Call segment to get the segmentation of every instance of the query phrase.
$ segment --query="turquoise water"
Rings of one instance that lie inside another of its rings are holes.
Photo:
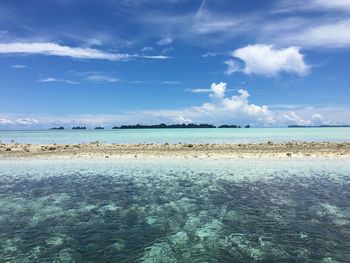
[[[214,160],[120,159],[109,160],[0,160],[0,262],[152,262],[156,263],[219,262],[350,262],[350,159],[315,159],[301,160],[275,159]]]
[[[94,141],[99,141],[109,143],[176,143],[180,142],[191,143],[252,143],[272,141],[276,142],[297,141],[334,141],[339,142],[350,141],[350,128],[252,128],[248,129],[158,129],[124,130],[83,130],[43,131],[0,131],[0,141],[9,143],[13,140],[20,143],[32,143],[36,144],[53,143],[88,143]]]

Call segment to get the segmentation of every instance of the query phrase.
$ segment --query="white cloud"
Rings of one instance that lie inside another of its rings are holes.
[[[247,90],[239,89],[238,94],[231,97],[226,97],[227,84],[222,82],[217,84],[213,83],[209,89],[197,89],[201,92],[206,92],[210,91],[209,97],[211,100],[202,104],[201,106],[192,106],[192,107],[179,110],[153,110],[135,112],[134,114],[139,116],[145,116],[141,119],[147,119],[154,123],[161,122],[165,122],[169,123],[174,122],[180,119],[187,119],[197,123],[212,123],[216,124],[229,123],[233,123],[242,125],[247,124],[258,126],[284,126],[294,124],[307,125],[311,125],[312,121],[311,117],[304,117],[292,111],[271,111],[267,105],[257,105],[249,102],[249,94]]]
[[[316,113],[318,114],[313,114],[311,117],[311,122],[315,125],[320,125],[325,124],[325,122],[324,117],[320,114]]]
[[[14,122],[9,119],[5,118],[0,118],[0,125],[8,125],[13,123]]]
[[[199,8],[193,12],[174,13],[152,12],[140,17],[140,22],[149,29],[150,34],[157,35],[162,34],[176,36],[175,38],[185,42],[189,42],[197,46],[203,46],[207,48],[213,44],[221,43],[233,37],[237,37],[238,34],[244,34],[251,31],[252,26],[256,27],[259,22],[257,21],[259,16],[253,15],[246,13],[243,15],[221,12],[214,12],[213,9],[208,7],[208,1],[201,1]],[[211,5],[215,5],[215,1],[211,1]]]
[[[311,0],[309,4],[310,7],[319,8],[330,9],[345,10],[350,10],[350,1],[348,0],[331,0],[333,1],[325,0]]]
[[[38,54],[56,56],[63,56],[76,58],[83,59],[103,59],[115,61],[130,59],[130,55],[126,54],[117,54],[104,52],[96,49],[91,48],[87,48],[75,47],[64,46],[54,43],[26,43],[16,42],[14,43],[5,43],[0,44],[0,53],[10,54],[13,53],[34,54]]]
[[[249,94],[248,91],[241,89],[238,91],[239,95],[232,96],[231,98],[225,96],[226,94],[227,84],[222,82],[217,84],[213,83],[210,88],[212,92],[208,95],[212,100],[203,104],[203,105],[198,107],[194,107],[194,110],[204,116],[209,116],[216,122],[222,123],[227,122],[231,123],[234,122],[239,124],[244,123],[262,123],[272,125],[275,121],[272,113],[267,106],[259,106],[254,104],[250,104],[248,101]]]
[[[283,0],[285,1],[280,1],[277,6],[277,11],[280,12],[284,12],[307,11],[344,11],[342,12],[350,11],[350,1],[346,0],[331,0],[333,1],[325,0],[307,0],[309,1],[299,0],[289,1]]]
[[[312,25],[305,25],[299,29],[299,30],[280,35],[278,41],[286,43],[293,43],[307,47],[318,47],[331,48],[350,47],[350,35],[349,31],[350,25],[350,19],[343,19],[345,20],[328,21]]]
[[[10,66],[13,68],[20,69],[28,68],[26,67],[28,66],[19,64],[15,64]]]
[[[133,57],[147,58],[150,59],[156,59],[163,60],[172,58],[170,56],[158,55],[141,55],[143,56],[139,55],[133,55]]]
[[[40,123],[39,122],[38,120],[29,118],[19,118],[21,119],[16,119],[15,122],[16,124],[25,125],[30,125],[28,126],[32,125]]]
[[[228,65],[227,66],[227,68],[225,72],[226,75],[230,75],[236,72],[240,71],[240,68],[237,62],[233,60],[226,60],[228,61],[224,61],[224,64]]]
[[[193,121],[191,119],[187,118],[183,117],[185,116],[180,115],[178,117],[177,115],[174,119],[174,120],[176,123],[185,124],[193,123]]]
[[[288,123],[288,125],[310,125],[312,124],[310,120],[307,120],[303,118],[298,115],[293,111],[288,111],[286,112],[280,112],[280,113],[276,115],[276,120],[277,122]]]
[[[185,89],[185,91],[195,93],[207,93],[211,92],[211,89],[205,88],[197,88],[193,89]]]
[[[157,40],[157,45],[163,46],[168,45],[173,43],[173,39],[169,37],[164,37],[166,38],[163,38],[158,41]]]
[[[350,47],[349,32],[349,22],[350,0],[288,0],[284,1],[274,1],[277,5],[273,4],[260,12],[254,12],[248,11],[234,14],[223,11],[216,11],[219,5],[213,1],[203,1],[198,9],[191,12],[166,14],[159,12],[152,12],[144,15],[139,18],[139,22],[146,27],[152,37],[156,37],[160,34],[176,36],[177,40],[192,44],[194,46],[199,46],[207,48],[212,48],[219,44],[234,40],[241,36],[253,42],[262,42],[284,46],[295,46],[311,48],[315,47],[322,48],[327,48]]]
[[[51,77],[47,77],[49,78],[45,78],[38,81],[41,82],[59,82],[69,84],[80,84],[80,82],[69,80],[63,79],[59,79]]]
[[[212,91],[212,89],[210,88],[196,88],[192,89],[188,88],[183,91],[194,93],[211,93]],[[227,88],[225,89],[226,93],[228,91],[238,91],[238,89],[232,89]]]
[[[143,48],[139,51],[144,52],[152,51],[155,49],[152,47],[147,47],[149,46]]]
[[[215,14],[209,11],[207,7],[208,3],[207,1],[202,1],[202,2],[194,17],[191,27],[190,27],[193,32],[200,34],[209,34],[219,32],[230,32],[233,28],[235,29],[239,28],[237,26],[241,23],[241,19],[231,16],[225,16],[222,14]]]
[[[99,74],[93,74],[86,77],[86,79],[90,81],[101,82],[117,82],[120,80],[117,78],[105,75]]]
[[[12,116],[8,115],[0,115],[0,125],[6,128],[37,127],[46,128],[58,125],[65,126],[81,125],[91,127],[98,125],[109,127],[116,125],[142,123],[140,124],[171,123],[189,123],[187,122],[222,124],[224,123],[241,125],[250,124],[254,126],[285,126],[294,124],[305,125],[336,124],[349,124],[350,107],[313,107],[301,106],[296,108],[284,110],[273,110],[266,105],[259,105],[249,102],[250,93],[244,89],[240,89],[236,95],[227,97],[226,93],[228,89],[226,83],[221,82],[217,84],[213,83],[210,87],[209,100],[198,106],[193,106],[181,109],[136,110],[117,114],[88,114],[61,116],[43,115],[34,115],[28,114],[20,116],[17,113]]]
[[[56,43],[29,43],[16,42],[12,43],[0,43],[0,53],[5,54],[37,54],[53,56],[59,56],[75,58],[82,59],[98,59],[114,61],[123,61],[135,58],[163,59],[167,59],[170,57],[160,55],[150,56],[144,56],[136,54],[131,55],[127,54],[123,54],[111,53],[96,49],[92,48],[78,47],[72,47],[60,45]]]
[[[239,59],[243,61],[245,65],[242,71],[247,74],[258,74],[268,76],[275,76],[281,72],[294,73],[300,76],[308,74],[311,67],[305,63],[303,55],[300,52],[299,48],[295,47],[291,47],[278,49],[271,45],[257,44],[255,45],[249,45],[245,47],[236,50],[232,52],[232,56]],[[232,65],[228,63],[229,67],[227,73],[238,71],[236,65],[232,63]]]
[[[206,58],[211,57],[215,57],[216,55],[216,53],[212,52],[207,52],[203,54],[202,53],[201,57]]]
[[[273,12],[279,16],[272,20],[265,20],[261,27],[260,38],[271,42],[287,45],[295,45],[307,48],[350,48],[349,28],[350,24],[349,14],[350,10],[350,0],[310,0],[306,1],[302,0],[295,0],[293,1],[279,1]],[[284,13],[282,17],[280,13]]]
[[[217,99],[221,99],[225,96],[226,88],[227,83],[220,82],[219,84],[213,83],[212,83],[210,88],[212,93],[211,92],[210,97]]]

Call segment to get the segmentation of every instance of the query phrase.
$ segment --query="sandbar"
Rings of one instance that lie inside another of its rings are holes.
[[[97,142],[74,144],[28,144],[14,143],[10,144],[0,143],[0,158],[84,158],[110,158],[131,157],[135,158],[142,157],[150,157],[199,158],[203,157],[210,158],[237,158],[260,157],[295,158],[302,157],[350,157],[350,142],[297,142],[275,143],[271,142],[261,143],[245,143],[237,144],[221,143],[217,144],[207,143],[194,144],[184,143],[168,144],[170,143],[158,144],[109,144],[103,143]]]

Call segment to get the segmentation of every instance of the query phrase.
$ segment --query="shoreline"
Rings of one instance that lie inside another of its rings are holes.
[[[0,143],[0,158],[9,158],[13,159],[20,158],[28,158],[32,159],[41,158],[119,158],[127,157],[140,158],[156,157],[159,158],[163,157],[170,158],[247,158],[251,157],[256,158],[299,158],[322,157],[334,157],[339,158],[346,157],[350,157],[350,142],[298,142],[276,143],[269,142],[265,143],[217,144],[190,144],[186,143],[170,144],[166,143],[162,144],[108,144],[97,142],[92,143],[70,144],[23,144],[19,143],[9,144]]]

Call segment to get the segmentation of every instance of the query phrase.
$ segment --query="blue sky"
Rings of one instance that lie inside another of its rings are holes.
[[[19,1],[1,0],[0,8],[0,129],[24,129],[45,128],[60,125],[112,126],[121,124],[148,123],[172,123],[195,122],[219,124],[223,123],[259,126],[285,126],[291,124],[315,125],[322,124],[350,124],[349,86],[350,76],[350,0],[275,1],[271,0],[232,1],[226,0],[210,1],[162,0],[101,0],[97,1],[65,0]]]

